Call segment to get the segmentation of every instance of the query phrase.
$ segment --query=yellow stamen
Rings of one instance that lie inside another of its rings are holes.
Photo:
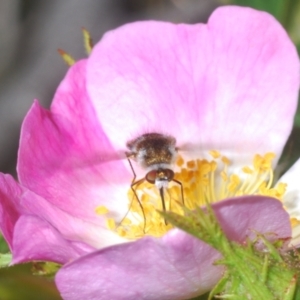
[[[242,170],[244,173],[249,174],[253,174],[254,171],[249,167],[247,166],[245,167],[243,167]]]
[[[274,197],[280,200],[284,196],[286,189],[286,183],[279,183],[273,187],[273,176],[272,161],[275,157],[274,153],[267,153],[264,155],[255,154],[252,165],[245,166],[235,172],[230,171],[231,161],[216,150],[213,150],[208,153],[214,158],[210,161],[203,159],[185,161],[180,155],[177,159],[176,166],[175,179],[181,183],[183,187],[184,203],[187,208],[192,209],[196,207],[222,200],[230,197],[234,197],[242,195],[262,195]],[[155,185],[148,183],[146,180],[135,189],[139,199],[136,198],[129,186],[128,199],[129,213],[121,222],[117,227],[113,219],[107,217],[107,227],[112,230],[116,231],[120,236],[130,239],[135,239],[147,235],[160,237],[173,227],[171,224],[167,224],[158,212],[158,210],[162,210],[162,202],[158,190]],[[181,191],[180,186],[174,182],[170,182],[169,187],[165,190],[164,195],[166,210],[170,210],[179,214],[183,214]],[[109,211],[100,206],[96,208],[96,214],[105,214]],[[145,214],[146,221],[143,214]]]
[[[219,158],[220,156],[220,152],[216,150],[213,150],[209,151],[209,154],[215,159]]]
[[[227,157],[223,156],[222,157],[222,162],[227,165],[231,164],[230,163],[230,161]]]
[[[100,206],[96,207],[95,211],[97,215],[103,215],[108,213],[110,211],[104,206]]]
[[[293,227],[294,227],[300,224],[300,221],[299,220],[295,218],[291,218],[290,220],[292,228]]]
[[[182,166],[184,163],[184,158],[183,160],[182,156],[178,155],[178,157],[176,163],[178,167],[182,167]]]
[[[192,161],[188,161],[187,164],[187,168],[191,169],[195,168],[196,164],[196,163],[193,159]]]
[[[111,218],[108,218],[106,221],[107,228],[111,230],[115,230],[116,227],[115,220]]]

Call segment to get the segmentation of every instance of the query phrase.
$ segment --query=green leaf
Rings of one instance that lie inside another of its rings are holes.
[[[8,254],[0,254],[0,268],[7,267],[8,267],[8,266],[10,263],[12,259],[12,254],[10,253],[6,253]]]
[[[256,231],[256,240],[247,239],[242,245],[228,239],[222,230],[210,204],[204,209],[199,208],[192,211],[187,209],[184,210],[184,216],[171,212],[160,212],[168,222],[198,238],[210,245],[221,253],[223,258],[213,263],[216,265],[222,265],[226,267],[227,272],[211,292],[209,299],[211,299],[217,294],[219,299],[257,299],[272,300],[277,299],[288,300],[292,300],[294,296],[296,287],[296,280],[300,273],[300,255],[296,252],[291,253],[285,245],[284,240],[278,240],[274,242],[270,242],[265,236]],[[260,247],[256,247],[259,243]]]
[[[205,293],[207,294],[204,294],[200,296],[198,296],[194,298],[190,298],[189,300],[207,300],[209,296],[209,293]]]
[[[280,22],[284,20],[284,16],[286,12],[285,12],[288,7],[288,4],[289,0],[234,0],[230,1],[226,1],[227,3],[229,2],[233,4],[238,4],[236,5],[251,7],[260,10],[266,11],[268,12],[277,18]]]
[[[0,269],[0,300],[29,300],[62,300],[53,282],[47,279],[41,277],[35,276],[31,274],[32,266],[31,264],[23,264],[4,269]]]
[[[295,126],[300,128],[300,115],[299,108],[298,110],[295,117],[294,124]]]
[[[50,262],[35,262],[31,264],[33,265],[32,269],[33,275],[42,276],[53,279],[57,272],[61,267],[61,265],[56,263]]]
[[[299,280],[296,287],[296,289],[295,294],[293,300],[300,300],[300,287]]]
[[[9,252],[9,248],[6,242],[1,234],[0,235],[0,253],[5,253]]]

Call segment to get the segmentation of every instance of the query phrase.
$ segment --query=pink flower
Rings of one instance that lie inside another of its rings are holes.
[[[299,186],[289,190],[289,182],[273,183],[273,171],[292,127],[296,107],[299,82],[299,61],[294,47],[281,26],[268,14],[250,9],[228,6],[217,9],[206,24],[190,25],[177,25],[160,22],[140,22],[127,25],[106,34],[101,42],[97,44],[89,58],[78,62],[71,68],[56,92],[50,111],[41,108],[36,100],[25,119],[22,127],[18,165],[18,184],[11,176],[2,174],[0,178],[0,226],[13,254],[13,264],[33,260],[48,260],[66,264],[57,274],[56,283],[64,299],[181,299],[195,296],[210,290],[222,275],[222,267],[211,266],[220,254],[206,244],[167,224],[157,213],[155,208],[160,209],[161,201],[155,186],[147,182],[135,187],[143,207],[142,211],[130,188],[133,175],[125,156],[127,142],[145,133],[153,132],[172,135],[179,150],[174,176],[184,187],[184,203],[191,208],[201,205],[207,200],[218,203],[213,207],[228,238],[241,242],[255,230],[262,233],[275,233],[278,239],[291,236],[289,215],[283,210],[281,203],[270,196],[291,204],[290,192],[299,197]],[[166,189],[166,204],[180,213],[180,186],[175,184]],[[133,161],[138,180],[146,173]],[[299,209],[291,216],[300,218]]]

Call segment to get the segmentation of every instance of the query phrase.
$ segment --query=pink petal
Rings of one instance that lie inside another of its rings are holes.
[[[285,238],[291,237],[290,215],[283,209],[282,203],[276,199],[270,197],[258,196],[243,196],[221,201],[214,205],[216,214],[218,219],[221,224],[224,231],[229,238],[234,241],[241,242],[245,240],[245,236],[248,236],[253,239],[256,235],[255,231],[266,235],[271,240],[284,237]]]
[[[291,129],[297,102],[297,95],[299,84],[299,60],[294,46],[281,26],[273,17],[266,13],[248,8],[226,6],[217,9],[210,18],[207,25],[177,25],[161,22],[139,22],[127,25],[106,34],[102,40],[95,48],[87,63],[87,88],[98,117],[114,148],[124,150],[127,141],[146,132],[158,132],[170,134],[177,138],[179,148],[199,149],[198,156],[202,157],[207,150],[216,149],[235,154],[238,160],[251,162],[254,153],[263,153],[270,151],[280,154]]]
[[[89,248],[89,251],[83,251],[83,245],[72,243],[63,238],[59,232],[53,227],[32,215],[41,212],[36,207],[28,206],[32,211],[27,210],[27,204],[22,198],[23,189],[18,185],[10,175],[6,175],[0,174],[0,227],[1,231],[9,245],[13,255],[13,263],[22,262],[46,258],[52,261],[63,263],[69,262],[73,259],[77,258],[81,255],[91,252],[92,248]],[[32,201],[36,200],[39,205],[41,203],[40,199],[35,199],[31,196],[30,198]],[[31,216],[21,216],[26,210]],[[53,247],[48,247],[50,242]]]
[[[37,195],[29,191],[25,191],[20,198],[23,206],[26,210],[26,214],[34,214],[46,220],[62,234],[65,239],[76,242],[85,243],[87,252],[90,252],[96,248],[100,248],[120,243],[126,242],[127,240],[121,237],[112,231],[107,229],[106,226],[100,226],[91,222],[89,222],[73,216],[53,205]]]
[[[13,245],[13,259],[12,264],[13,264],[37,260],[51,261],[64,264],[78,258],[87,252],[81,250],[81,245],[77,245],[65,239],[55,228],[45,221],[33,216],[22,216],[18,221],[15,227],[15,231]]]
[[[8,183],[10,180],[14,181],[11,176],[7,175],[2,175],[0,172],[0,230],[5,239],[9,246],[11,251],[14,249],[12,244],[14,227],[21,214],[20,209],[15,203],[15,200],[21,192],[21,188],[16,185],[11,185]]]
[[[15,227],[20,217],[35,216],[43,220],[53,227],[53,231],[58,231],[62,238],[76,246],[76,250],[80,251],[81,255],[94,251],[96,249],[128,241],[105,227],[101,227],[93,223],[82,220],[71,215],[53,205],[43,198],[21,186],[9,175],[4,175],[0,173],[0,190],[1,194],[0,203],[0,211],[4,212],[0,219],[0,228],[4,235],[7,239],[11,247],[12,253],[16,250],[12,241],[16,235],[28,240],[33,238],[31,233],[23,229],[22,226]],[[33,245],[39,241],[32,240]],[[37,226],[35,230],[40,230]]]
[[[56,283],[60,292],[65,300],[93,299],[161,299],[187,299],[203,293],[211,289],[223,274],[222,268],[213,266],[213,262],[219,257],[216,251],[204,243],[179,230],[175,229],[160,239],[150,238],[144,238],[133,243],[124,244],[104,249],[80,258],[72,263],[65,266],[59,271],[56,277]],[[290,226],[288,214],[284,210],[280,202],[272,198],[249,196],[220,202],[214,205],[215,212],[224,230],[228,237],[238,241],[244,241],[248,235],[253,235],[253,230],[274,235],[278,238],[286,238],[290,236]]]
[[[18,170],[20,183],[58,207],[76,217],[91,221],[103,227],[105,222],[103,216],[96,215],[95,208],[103,204],[113,213],[112,217],[123,217],[127,211],[127,195],[133,175],[127,171],[122,162],[117,160],[107,161],[111,159],[117,159],[118,155],[110,145],[95,116],[94,110],[85,91],[85,71],[86,61],[81,61],[71,68],[65,79],[61,84],[57,92],[50,112],[41,108],[36,101],[25,118],[22,128],[19,153]],[[116,199],[125,199],[116,203]]]
[[[220,257],[216,251],[204,243],[178,231],[177,234],[172,233],[174,237],[167,236],[163,239],[145,238],[133,243],[129,243],[105,249],[81,258],[74,263],[67,265],[60,270],[56,277],[56,283],[64,300],[88,299],[92,300],[111,299],[145,299],[149,300],[180,299],[192,297],[209,290],[217,281],[222,274],[222,268],[212,266],[212,262]]]

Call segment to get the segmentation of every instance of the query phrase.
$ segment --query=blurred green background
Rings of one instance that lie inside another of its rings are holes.
[[[252,7],[257,9],[266,11],[274,15],[281,23],[287,31],[300,52],[300,0],[234,0],[230,1],[198,0],[149,0],[145,1],[137,0],[111,0],[110,3],[114,3],[115,8],[112,6],[107,6],[107,19],[103,31],[126,22],[143,19],[157,19],[178,22],[192,23],[201,22],[205,22],[213,9],[219,5],[224,5],[233,4]],[[51,279],[31,274],[37,269],[31,264],[25,264],[21,265],[0,269],[0,300],[21,300],[26,299],[35,300],[50,300],[61,299]],[[295,120],[294,128],[285,149],[281,162],[284,166],[284,169],[288,168],[300,155],[300,147],[299,143],[300,129],[300,110],[299,107]],[[15,2],[16,8],[18,12],[15,22],[28,22],[33,19],[37,22],[43,22],[43,12],[42,8],[36,9],[36,6],[42,5],[35,0],[21,0]],[[11,160],[5,159],[1,172],[9,171],[14,174],[17,148],[16,142],[12,142],[15,147],[12,152]],[[57,81],[48,88],[49,101],[57,84],[62,78],[58,76]],[[0,253],[8,253],[8,248],[3,239],[0,239]],[[9,78],[14,73],[8,69],[5,73],[5,78]],[[95,42],[103,32],[94,30],[91,33],[96,32]],[[83,24],[78,20],[81,25],[76,28],[80,37],[80,26],[85,26],[89,29],[87,24]],[[52,46],[54,54],[56,49],[65,45],[56,44]],[[0,10],[5,8],[4,1],[0,0]],[[49,13],[55,15],[56,11],[52,9]],[[100,17],[98,23],[105,22]],[[206,295],[197,299],[206,299]],[[71,53],[73,49],[65,49]],[[65,66],[61,74],[67,70]],[[54,1],[57,6],[60,1]],[[69,39],[68,34],[63,39]],[[5,34],[10,35],[9,30]],[[30,40],[30,34],[26,37]],[[57,62],[61,58],[57,56]],[[25,111],[30,107],[25,107]],[[16,80],[15,85],[19,84]],[[67,8],[61,7],[62,10]],[[37,15],[42,12],[41,16]],[[45,22],[48,18],[44,18]]]

